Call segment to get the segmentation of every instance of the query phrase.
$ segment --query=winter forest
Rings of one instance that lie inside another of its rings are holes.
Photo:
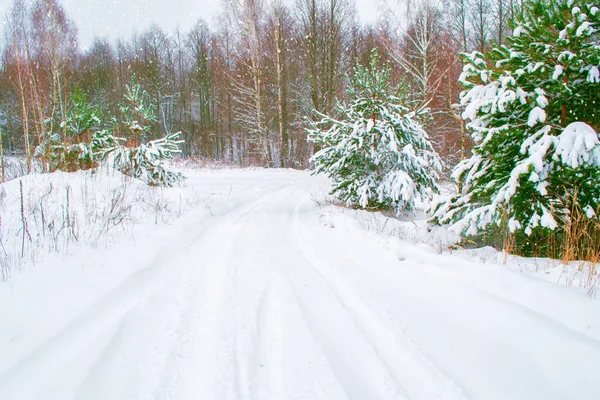
[[[470,145],[460,114],[454,107],[461,89],[458,79],[462,69],[461,52],[484,51],[499,43],[504,44],[511,31],[507,22],[519,9],[520,3],[510,0],[467,0],[393,2],[381,5],[379,22],[371,26],[361,23],[352,0],[226,1],[223,12],[214,22],[200,21],[190,30],[165,32],[157,24],[136,35],[111,43],[99,37],[84,51],[77,45],[77,28],[56,0],[23,1],[16,0],[6,17],[2,54],[2,130],[5,153],[33,154],[50,129],[48,119],[60,121],[73,102],[85,102],[102,115],[101,122],[120,115],[119,105],[132,78],[147,92],[147,106],[155,110],[156,118],[148,122],[151,140],[173,132],[182,131],[184,155],[242,165],[306,167],[315,147],[306,142],[306,121],[318,118],[318,113],[335,113],[337,103],[345,103],[348,78],[356,61],[366,63],[373,48],[378,49],[381,59],[392,66],[392,83],[406,83],[409,100],[417,107],[429,107],[432,114],[427,129],[438,151],[451,166],[469,153]],[[77,143],[78,137],[66,137],[69,143]]]
[[[28,172],[37,164],[44,171],[79,169],[94,166],[93,156],[112,154],[117,160],[136,159],[134,167],[121,165],[120,170],[132,170],[145,163],[152,172],[131,172],[151,183],[164,173],[143,156],[148,148],[166,158],[180,151],[183,157],[229,165],[304,168],[314,166],[331,177],[340,171],[340,153],[322,154],[344,135],[335,133],[319,137],[319,129],[327,130],[344,112],[343,105],[353,101],[352,96],[380,96],[367,87],[363,93],[355,92],[356,65],[387,69],[383,90],[397,97],[384,99],[402,107],[398,115],[412,112],[415,126],[393,126],[392,130],[420,130],[432,155],[410,161],[402,159],[386,166],[374,160],[376,172],[415,169],[425,173],[418,184],[394,174],[381,174],[363,186],[370,166],[353,164],[358,176],[342,178],[342,201],[373,209],[410,209],[413,194],[437,188],[437,180],[452,178],[460,190],[456,198],[439,200],[431,210],[434,223],[459,224],[465,234],[476,238],[492,224],[497,230],[475,241],[513,249],[522,254],[561,256],[566,251],[556,244],[571,234],[562,228],[576,220],[587,227],[598,208],[598,114],[598,7],[582,2],[552,0],[547,11],[545,1],[489,0],[397,1],[382,4],[376,24],[362,24],[352,0],[310,0],[284,1],[225,0],[223,11],[214,22],[198,21],[191,30],[164,32],[158,24],[113,44],[98,36],[84,51],[77,44],[77,28],[57,0],[15,1],[5,17],[0,84],[2,154],[25,157]],[[585,229],[585,246],[575,251],[580,258],[599,244],[596,230]],[[402,138],[394,145],[396,150],[416,139]],[[323,165],[323,157],[334,158],[327,169]],[[353,155],[370,151],[354,146]],[[181,176],[164,172],[169,179],[179,180]],[[558,232],[549,248],[546,239]],[[553,164],[560,157],[565,168]]]
[[[5,0],[0,50],[0,400],[87,399],[276,400],[299,399],[597,400],[600,381],[600,6],[596,0],[373,0],[377,18],[369,23],[359,11],[366,0],[223,0],[215,17],[168,30],[166,18],[146,25],[127,13],[140,4],[178,22],[193,14],[178,0],[100,1],[72,0]],[[136,27],[129,36],[110,33],[98,20],[90,19],[78,34],[80,11],[112,14],[111,5]]]

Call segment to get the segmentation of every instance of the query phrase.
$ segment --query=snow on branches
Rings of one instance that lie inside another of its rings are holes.
[[[181,173],[168,171],[162,165],[162,161],[166,159],[172,159],[176,153],[180,153],[179,146],[184,141],[177,138],[181,135],[181,131],[167,136],[161,139],[151,141],[134,148],[129,148],[118,144],[114,149],[106,154],[106,160],[119,171],[125,174],[141,180],[152,186],[165,186],[170,187],[181,182],[185,179]]]

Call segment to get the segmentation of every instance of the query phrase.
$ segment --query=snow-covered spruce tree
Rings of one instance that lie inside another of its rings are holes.
[[[89,103],[84,93],[77,88],[72,95],[64,119],[61,121],[60,126],[67,138],[67,146],[58,146],[53,149],[54,160],[57,164],[57,168],[70,171],[81,169],[88,169],[96,166],[93,150],[89,145],[90,139],[90,132],[94,129],[99,129],[102,125],[103,113],[100,107]],[[57,154],[59,157],[58,161],[56,158]]]
[[[49,131],[43,136],[40,144],[36,147],[35,156],[47,161],[47,170],[52,171],[59,169],[66,171],[73,171],[81,169],[88,169],[94,166],[92,155],[89,151],[88,144],[89,138],[85,136],[92,130],[101,126],[102,112],[100,108],[89,103],[84,93],[77,88],[71,95],[65,109],[57,106],[58,111],[54,119],[47,121]]]
[[[434,222],[453,225],[468,236],[475,236],[490,230],[507,231],[517,238],[517,250],[525,254],[545,254],[550,233],[560,234],[572,220],[574,211],[591,219],[596,217],[600,199],[600,145],[598,137],[600,126],[600,39],[600,7],[584,0],[534,0],[524,2],[522,12],[513,23],[513,35],[508,44],[491,50],[486,56],[476,52],[465,57],[465,64],[461,80],[467,89],[460,96],[475,145],[472,157],[459,164],[454,171],[453,178],[461,183],[462,191],[457,196],[439,204],[434,216]]]
[[[348,89],[349,105],[338,107],[339,119],[323,115],[321,120],[308,129],[308,140],[319,145],[321,149],[311,159],[317,173],[325,173],[333,182],[332,193],[348,205],[371,209],[389,209],[398,212],[412,209],[416,202],[438,190],[436,184],[442,163],[428,140],[428,136],[418,121],[420,116],[404,107],[401,91],[391,87],[389,65],[380,66],[377,51],[373,50],[368,67],[356,65]]]
[[[107,131],[98,132],[92,140],[93,153],[99,155],[124,174],[140,179],[150,185],[157,186],[171,186],[184,180],[184,176],[180,173],[172,172],[165,169],[162,164],[163,160],[171,159],[180,152],[179,146],[184,141],[179,139],[181,132],[170,134],[163,138],[138,145],[139,139],[148,139],[151,135],[151,124],[158,120],[146,93],[133,77],[131,83],[127,85],[123,103],[120,105],[121,119],[113,119],[114,125],[113,132]],[[114,136],[114,131],[125,131],[127,139]],[[126,140],[130,146],[123,146]]]
[[[103,139],[116,144],[113,150],[106,152],[104,157],[110,164],[120,171],[125,174],[141,180],[152,186],[172,186],[183,181],[186,178],[180,173],[167,170],[162,164],[163,160],[171,159],[177,154],[181,152],[179,145],[184,141],[178,139],[182,132],[177,132],[160,139],[151,141],[134,148],[127,147],[120,144],[118,138],[110,137],[98,138],[99,141]]]
[[[129,145],[133,147],[137,147],[140,141],[147,141],[150,137],[153,125],[157,122],[157,118],[154,105],[152,103],[148,94],[136,80],[134,75],[128,85],[127,83],[123,100],[119,106],[121,114],[121,119],[112,119],[117,130],[121,135],[125,134]]]
[[[120,119],[112,118],[112,124],[101,130],[102,125],[100,108],[89,105],[83,94],[77,91],[73,94],[65,115],[57,126],[60,126],[62,133],[51,133],[37,151],[50,155],[50,170],[60,169],[70,171],[95,167],[103,161],[125,174],[141,180],[152,186],[171,186],[184,180],[183,174],[168,171],[163,167],[162,162],[180,152],[179,145],[184,142],[179,139],[181,132],[167,135],[166,137],[137,145],[138,139],[147,139],[151,134],[151,129],[148,124],[157,120],[153,109],[149,104],[146,93],[133,81],[127,87],[123,102],[120,107],[122,115]],[[119,132],[125,134],[127,138],[119,137]]]

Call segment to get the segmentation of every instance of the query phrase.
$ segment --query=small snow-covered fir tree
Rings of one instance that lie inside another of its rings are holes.
[[[120,171],[125,174],[141,180],[152,186],[172,186],[183,181],[185,178],[181,173],[169,171],[162,164],[163,160],[171,159],[177,154],[181,152],[179,145],[184,141],[178,139],[182,132],[178,132],[133,148],[126,147],[119,144],[119,141],[109,137],[104,139],[108,142],[117,144],[113,150],[106,152],[105,157],[109,163]]]
[[[348,205],[374,209],[390,209],[396,212],[413,209],[416,202],[437,191],[437,181],[441,163],[420,123],[418,114],[405,108],[399,90],[391,87],[389,66],[380,67],[378,53],[373,50],[368,67],[356,65],[350,82],[348,94],[350,101],[346,107],[338,106],[341,119],[322,115],[322,120],[315,123],[308,131],[308,140],[322,147],[311,159],[317,173],[325,173],[333,182],[332,193]]]
[[[179,139],[181,132],[170,134],[163,138],[143,143],[138,145],[138,139],[146,139],[151,136],[151,124],[158,120],[146,93],[133,77],[131,83],[127,86],[123,103],[119,106],[123,117],[119,120],[114,120],[115,129],[123,128],[127,133],[127,139],[117,137],[107,131],[98,133],[92,142],[96,147],[93,154],[102,154],[102,158],[106,160],[116,168],[125,174],[144,181],[150,185],[157,186],[171,186],[184,180],[184,176],[180,173],[172,172],[165,169],[163,165],[164,160],[171,159],[180,152],[179,146],[184,141]],[[128,141],[131,146],[125,146],[121,143]]]
[[[68,108],[65,117],[59,126],[67,131],[68,136],[73,138],[80,142],[85,141],[84,135],[91,129],[102,125],[103,112],[99,106],[92,104],[88,101],[86,96],[78,87],[71,96]]]
[[[146,140],[152,135],[151,124],[158,120],[147,94],[133,77],[126,88],[123,101],[119,107],[121,112],[121,119],[113,118],[113,125],[112,130],[105,130],[94,133],[90,145],[92,154],[96,157],[105,161],[126,175],[142,180],[151,186],[170,186],[182,182],[185,178],[181,173],[170,171],[164,168],[163,161],[172,158],[181,151],[178,146],[184,142],[180,138],[181,132],[170,134],[160,139],[152,140],[146,143],[138,144],[139,139]],[[123,132],[128,137],[124,138],[115,135],[114,132]]]
[[[171,172],[164,168],[163,161],[172,158],[180,152],[179,145],[184,142],[180,138],[181,132],[170,134],[163,138],[137,145],[139,139],[147,139],[151,134],[150,123],[156,122],[157,118],[146,94],[133,78],[131,84],[127,86],[123,102],[120,106],[121,118],[112,118],[112,124],[100,130],[102,125],[100,109],[89,104],[82,93],[77,91],[73,94],[67,110],[60,124],[62,133],[49,133],[45,141],[38,148],[39,153],[49,155],[50,170],[59,169],[71,171],[95,167],[103,160],[123,173],[154,186],[172,186],[183,181],[184,177],[181,173]],[[119,137],[118,132],[123,132],[128,138]],[[97,129],[89,135],[92,128]]]
[[[48,169],[52,171],[58,169],[69,171],[92,168],[94,164],[93,153],[89,151],[89,139],[86,135],[94,128],[99,128],[102,124],[102,111],[99,107],[89,103],[84,93],[77,88],[71,95],[65,110],[57,114],[58,121],[50,125],[58,130],[46,133],[43,141],[36,149],[36,155],[46,157],[48,164]]]
[[[130,83],[126,85],[123,101],[119,106],[122,118],[113,120],[120,133],[126,135],[126,138],[132,147],[137,147],[140,141],[149,141],[153,125],[157,122],[157,118],[154,105],[152,103],[148,94],[136,80],[135,76],[133,76]]]
[[[498,227],[529,238],[534,233],[540,237],[566,224],[574,210],[579,210],[589,218],[595,218],[600,200],[600,144],[598,137],[600,126],[600,39],[600,6],[584,0],[534,0],[524,2],[522,13],[513,24],[514,30],[508,44],[491,50],[486,56],[477,52],[467,55],[461,80],[467,89],[461,95],[461,102],[465,107],[464,118],[468,119],[475,145],[472,157],[459,164],[454,171],[453,178],[462,184],[462,193],[438,205],[433,221],[453,225],[468,235],[476,235],[489,228]]]

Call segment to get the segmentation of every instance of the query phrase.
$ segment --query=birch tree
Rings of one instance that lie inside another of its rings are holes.
[[[28,23],[26,16],[28,11],[24,0],[15,0],[7,18],[6,31],[5,35],[8,45],[6,61],[10,60],[13,64],[15,78],[13,79],[19,99],[22,123],[24,153],[26,158],[27,171],[29,174],[32,170],[32,157],[29,122],[29,110],[27,104],[30,93],[28,84],[30,79],[27,47],[29,38],[27,29]]]

